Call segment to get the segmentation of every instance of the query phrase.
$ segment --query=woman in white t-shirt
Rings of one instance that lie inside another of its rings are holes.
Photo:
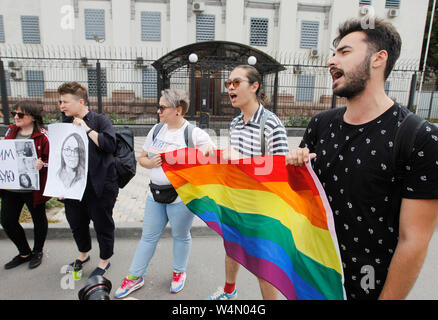
[[[150,130],[143,147],[143,151],[139,158],[139,164],[150,170],[149,174],[151,185],[147,198],[143,225],[142,236],[130,267],[128,276],[124,278],[121,285],[113,295],[117,298],[125,297],[135,290],[143,287],[147,266],[154,253],[158,241],[168,221],[171,225],[173,241],[173,272],[170,292],[176,293],[182,290],[186,277],[186,268],[191,247],[191,236],[190,231],[194,216],[181,200],[174,190],[161,167],[162,162],[160,154],[187,147],[185,135],[185,131],[189,123],[183,118],[189,107],[189,100],[188,95],[185,91],[177,89],[167,89],[162,91],[162,96],[157,110],[161,123],[156,125]],[[210,153],[216,148],[209,135],[198,127],[194,127],[193,130],[187,131],[192,133],[191,138],[194,147],[201,150],[206,154]]]

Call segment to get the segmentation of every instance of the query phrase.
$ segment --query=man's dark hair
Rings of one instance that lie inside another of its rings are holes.
[[[388,58],[385,70],[385,80],[388,78],[394,66],[400,55],[402,41],[398,32],[392,24],[383,20],[383,19],[376,18],[374,21],[374,27],[364,29],[361,20],[357,19],[352,19],[348,20],[339,26],[338,33],[339,33],[338,37],[334,39],[333,46],[336,48],[342,39],[349,34],[355,32],[363,32],[366,36],[365,41],[367,42],[370,52],[374,53],[382,50],[386,50],[388,54]]]

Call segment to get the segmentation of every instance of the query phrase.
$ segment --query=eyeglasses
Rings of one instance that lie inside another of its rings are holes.
[[[70,157],[71,156],[77,156],[79,152],[79,148],[76,148],[72,149],[68,147],[66,148],[64,148],[63,151],[65,155]]]
[[[165,109],[169,108],[173,108],[172,107],[164,106],[159,105],[161,106],[157,106],[157,111],[160,111],[160,113],[163,113]]]
[[[27,114],[20,112],[11,112],[12,117],[15,117],[16,115],[21,119],[23,119],[26,114],[27,116]]]
[[[245,82],[243,81],[249,82],[248,80],[236,79],[232,80],[228,80],[224,82],[224,84],[227,90],[231,85],[232,83],[235,89],[239,87],[241,82]]]

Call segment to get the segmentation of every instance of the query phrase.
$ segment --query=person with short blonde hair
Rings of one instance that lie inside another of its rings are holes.
[[[154,126],[148,133],[139,162],[142,167],[149,169],[150,184],[146,202],[142,234],[129,270],[128,276],[124,278],[121,285],[113,295],[117,298],[123,298],[144,285],[144,278],[150,261],[155,251],[156,246],[167,223],[170,222],[173,240],[173,270],[170,288],[170,293],[178,293],[183,289],[186,278],[186,272],[192,241],[190,231],[194,216],[182,201],[166,176],[161,166],[162,160],[160,154],[188,147],[189,141],[185,141],[185,132],[192,125],[191,135],[188,139],[193,142],[193,147],[199,149],[205,153],[211,152],[215,147],[209,135],[201,129],[190,124],[183,118],[189,107],[188,93],[178,89],[165,89],[162,93],[157,109],[160,119],[160,123]]]
[[[190,103],[189,96],[187,92],[181,89],[166,89],[161,92],[163,97],[167,100],[168,103],[171,107],[177,109],[175,108],[181,107],[181,115],[183,116],[188,112]]]

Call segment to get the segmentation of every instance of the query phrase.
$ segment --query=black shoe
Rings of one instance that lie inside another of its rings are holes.
[[[103,276],[107,270],[108,270],[111,265],[111,264],[109,261],[107,265],[104,269],[98,267],[90,274],[89,278],[92,278],[94,276]]]
[[[40,252],[32,252],[32,257],[29,264],[29,268],[32,269],[33,269],[37,267],[41,264],[43,256],[43,252],[42,251]]]
[[[82,269],[82,265],[91,260],[89,255],[84,261],[82,261],[79,259],[77,259],[73,262],[69,264],[69,267],[70,271],[78,271]]]
[[[22,257],[19,255],[18,255],[11,260],[11,261],[4,265],[5,269],[11,269],[16,267],[22,264],[31,260],[32,256],[30,253],[27,257]]]

